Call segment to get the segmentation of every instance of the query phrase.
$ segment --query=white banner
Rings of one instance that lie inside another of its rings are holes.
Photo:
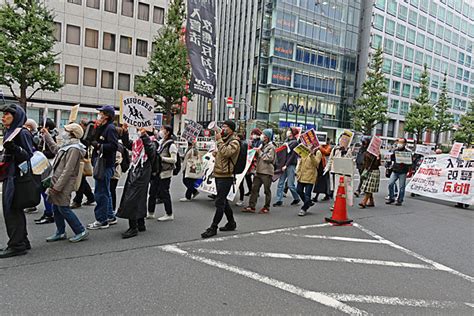
[[[120,106],[121,122],[126,123],[132,127],[138,128],[153,127],[155,118],[154,109],[156,104],[154,100],[149,98],[143,97],[138,96],[133,94],[122,94]]]
[[[461,159],[454,158],[447,154],[426,156],[417,172],[407,186],[406,190],[420,195],[447,201],[472,205],[474,204],[474,180],[473,176],[474,170],[474,160],[465,161]]]
[[[201,184],[198,188],[200,191],[211,194],[217,194],[216,186],[215,182],[215,178],[213,174],[215,162],[215,157],[210,152],[203,156],[204,168],[204,173],[203,180]],[[256,152],[255,149],[249,149],[247,155],[247,160],[246,165],[244,171],[240,174],[236,175],[236,182],[234,186],[230,191],[227,197],[228,201],[233,201],[239,189],[240,184],[243,180],[247,172],[250,167]]]

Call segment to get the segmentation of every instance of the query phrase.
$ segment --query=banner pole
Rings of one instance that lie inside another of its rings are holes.
[[[219,94],[217,93],[218,87],[218,64],[219,48],[220,32],[220,28],[218,16],[218,1],[214,0],[215,8],[215,18],[216,36],[216,40],[215,67],[215,74],[216,86],[214,98],[215,106],[215,120],[217,125],[218,119],[218,110],[219,112],[218,103],[218,96]]]

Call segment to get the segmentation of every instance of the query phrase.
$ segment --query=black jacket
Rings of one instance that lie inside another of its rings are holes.
[[[409,150],[405,148],[401,149],[397,149],[399,148],[395,149],[391,156],[391,160],[393,164],[391,169],[392,169],[393,172],[401,174],[405,174],[408,173],[412,165],[409,165],[401,163],[397,163],[396,160],[395,152],[400,151],[406,152],[410,152]]]
[[[116,153],[118,149],[118,134],[115,126],[113,122],[109,122],[104,125],[99,127],[96,134],[96,141],[99,145],[94,150],[92,159],[95,161],[100,155],[101,151],[106,161],[106,167],[115,167]]]
[[[298,145],[298,140],[296,139],[292,139],[288,141],[289,155],[288,153],[285,165],[287,167],[291,165],[295,165],[296,166],[298,158],[298,156],[294,151],[294,147],[295,149]]]

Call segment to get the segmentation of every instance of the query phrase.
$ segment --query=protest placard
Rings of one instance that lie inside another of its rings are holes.
[[[474,205],[474,180],[473,176],[474,170],[474,160],[465,161],[451,157],[447,154],[442,154],[425,157],[422,163],[413,177],[405,189],[409,192],[432,198],[453,202]]]
[[[191,120],[187,120],[185,128],[181,136],[187,140],[189,142],[194,142],[199,135],[203,127],[199,124],[196,122]]]
[[[311,129],[300,136],[300,137],[302,144],[306,145],[309,149],[318,148],[319,146],[319,142],[318,138],[314,129]]]
[[[345,148],[349,148],[349,144],[350,145],[354,134],[352,131],[348,130],[344,130],[339,139],[339,145]]]
[[[127,123],[129,126],[137,128],[149,128],[154,126],[154,109],[156,104],[154,100],[150,98],[143,97],[132,94],[121,94],[120,111],[121,123]]]
[[[69,123],[75,122],[77,119],[78,114],[80,105],[78,104],[74,106],[71,109],[69,117]]]
[[[474,148],[465,148],[463,151],[462,155],[462,159],[467,161],[472,160],[474,160]]]
[[[396,163],[401,164],[411,165],[412,163],[412,152],[408,151],[395,151],[395,159]]]
[[[298,155],[303,158],[307,157],[310,154],[311,150],[304,144],[302,143],[300,144],[294,148],[294,152]]]
[[[322,132],[316,131],[316,135],[318,139],[320,145],[326,145],[327,143],[327,132]]]
[[[415,153],[418,154],[425,156],[426,155],[430,155],[432,154],[432,150],[431,146],[422,145],[418,145],[418,143],[416,146]]]
[[[390,150],[384,149],[380,151],[381,161],[390,161],[391,159],[392,152]]]
[[[382,140],[379,138],[375,136],[371,138],[367,151],[371,154],[378,157],[380,153],[380,149],[382,144]]]
[[[339,174],[351,176],[353,176],[354,172],[354,164],[352,159],[351,158],[347,158],[337,157],[338,158],[334,158],[334,163],[333,161],[334,167],[334,173]]]
[[[276,156],[275,169],[272,179],[273,182],[279,179],[279,178],[283,172],[282,169],[286,162],[288,154],[288,146],[285,144],[276,149],[275,152]]]
[[[458,158],[460,153],[463,146],[463,143],[457,142],[455,142],[452,147],[450,152],[449,155],[450,156],[454,158]]]
[[[154,122],[154,126],[156,130],[157,128],[157,130],[161,128],[162,127],[163,115],[162,113],[155,113]]]

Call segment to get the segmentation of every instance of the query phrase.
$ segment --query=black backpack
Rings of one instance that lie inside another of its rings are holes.
[[[245,169],[247,161],[247,156],[248,146],[246,141],[240,141],[240,148],[238,157],[236,162],[234,166],[233,173],[235,175],[243,173]]]

